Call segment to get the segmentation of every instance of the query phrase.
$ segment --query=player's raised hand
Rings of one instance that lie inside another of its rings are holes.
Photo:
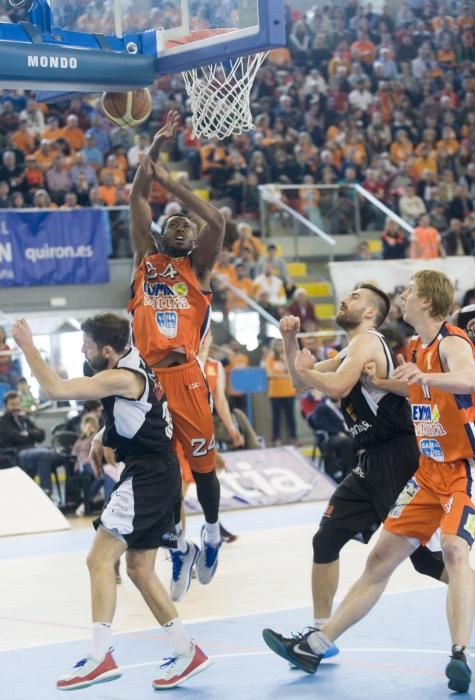
[[[33,345],[33,338],[31,329],[29,325],[25,319],[18,319],[15,323],[12,330],[12,335],[15,341],[19,347],[23,349],[32,345]]]
[[[279,329],[284,340],[287,339],[295,338],[300,330],[300,318],[298,317],[289,315],[282,318],[279,323]]]
[[[424,385],[426,382],[426,375],[421,371],[417,365],[411,362],[406,362],[403,356],[400,353],[397,358],[398,362],[398,366],[394,371],[391,377],[393,379],[411,384],[415,384]]]
[[[164,140],[170,140],[175,138],[176,134],[180,121],[180,116],[178,112],[174,110],[170,110],[167,115],[167,120],[164,126],[156,133],[155,138],[160,138]]]
[[[309,369],[313,369],[316,362],[315,358],[310,351],[306,347],[302,350],[297,352],[295,363],[295,367],[297,371]]]

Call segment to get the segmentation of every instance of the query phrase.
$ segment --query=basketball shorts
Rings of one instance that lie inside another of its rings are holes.
[[[132,549],[155,549],[159,547],[175,548],[177,542],[175,527],[179,515],[181,500],[181,480],[177,457],[171,449],[161,454],[142,455],[125,460],[125,467],[100,517],[93,522],[95,529],[101,526],[124,541]]]
[[[364,451],[360,456],[356,466],[337,487],[331,498],[320,523],[320,528],[330,525],[352,532],[354,539],[367,543],[386,517],[404,485],[417,469],[419,454],[415,437],[411,435],[399,437],[378,447]]]
[[[422,544],[426,544],[440,525],[441,535],[447,534],[456,535],[464,539],[471,547],[475,537],[475,505],[472,499],[472,481],[469,460],[459,460],[449,463],[437,462],[421,454],[419,461],[419,466],[413,477],[409,479],[390,511],[384,525],[385,529],[399,535],[419,540]]]
[[[167,368],[158,367],[153,370],[162,385],[167,397],[168,405],[173,421],[174,435],[174,441],[178,441],[181,445],[191,470],[200,473],[205,473],[213,471],[215,467],[215,447],[214,428],[212,414],[212,400],[206,377],[198,361],[194,360],[183,364]]]

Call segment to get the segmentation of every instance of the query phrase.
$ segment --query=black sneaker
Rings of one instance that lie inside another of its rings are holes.
[[[456,692],[463,693],[467,692],[469,688],[471,680],[471,670],[467,663],[466,657],[464,652],[465,646],[457,649],[455,645],[452,648],[452,652],[451,659],[446,668],[445,674],[449,680],[448,684],[448,688]]]
[[[316,630],[310,627],[307,633],[298,633],[289,639],[270,629],[266,628],[262,633],[263,638],[269,648],[274,652],[291,663],[298,668],[310,674],[315,673],[324,655],[315,654],[307,643],[307,638]]]
[[[222,541],[227,542],[225,543],[230,543],[234,542],[237,538],[237,535],[234,534],[230,532],[223,527],[221,523],[220,522],[219,528],[220,526],[220,534]]]

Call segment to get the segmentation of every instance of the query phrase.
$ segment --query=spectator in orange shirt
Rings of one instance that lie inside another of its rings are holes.
[[[45,172],[53,165],[54,158],[57,153],[57,149],[52,147],[52,145],[50,141],[46,139],[41,139],[39,150],[36,150],[34,154],[36,162],[43,172]]]
[[[46,121],[47,125],[46,129],[42,132],[42,139],[45,139],[51,142],[53,142],[63,137],[63,130],[59,126],[59,122],[58,118],[54,116],[49,116]]]
[[[231,253],[228,249],[223,249],[218,256],[216,263],[213,269],[213,275],[217,275],[223,277],[232,284],[235,284],[236,280],[236,272],[234,264],[232,262],[232,258]]]
[[[374,62],[376,55],[376,48],[366,32],[360,31],[358,34],[358,39],[351,46],[351,50],[353,55],[356,59],[369,66]]]
[[[62,136],[69,144],[74,151],[84,149],[85,141],[85,133],[79,126],[79,121],[76,115],[70,114],[66,120],[66,126],[62,130]]]
[[[451,157],[456,154],[459,148],[459,144],[456,138],[454,130],[449,126],[443,128],[442,135],[442,139],[437,142],[436,146],[439,154],[443,151],[446,150]]]
[[[278,446],[282,444],[281,423],[282,414],[285,415],[286,422],[290,440],[293,444],[298,444],[294,408],[296,391],[293,387],[286,364],[282,339],[274,339],[271,352],[267,358],[265,363],[265,367],[269,381],[268,386],[268,394],[271,403],[272,417],[272,446]]]
[[[19,129],[13,135],[13,142],[16,148],[22,151],[25,155],[33,153],[35,149],[35,138],[31,132],[29,131],[29,127],[27,119],[21,119],[19,125]]]
[[[200,151],[201,167],[202,175],[209,176],[212,186],[216,185],[222,177],[227,165],[226,151],[220,146],[218,140],[213,138],[201,147]]]
[[[396,133],[396,140],[390,145],[390,152],[391,158],[397,165],[401,165],[402,163],[406,162],[413,152],[413,145],[409,139],[405,130],[400,128]]]
[[[102,184],[98,188],[100,197],[106,206],[115,206],[117,199],[117,188],[115,184],[114,179],[111,173],[105,173],[102,180]]]
[[[250,225],[242,222],[237,227],[238,239],[232,244],[232,253],[237,258],[241,257],[243,248],[252,248],[254,256],[254,260],[257,260],[262,255],[263,249],[262,243],[254,235]]]
[[[254,284],[250,277],[247,276],[245,263],[237,263],[235,267],[236,277],[235,281],[233,282],[233,286],[247,295],[252,298],[254,289]],[[228,312],[239,309],[244,309],[248,308],[247,302],[234,294],[232,290],[227,290],[227,308]]]
[[[429,171],[437,175],[437,162],[435,158],[431,157],[429,149],[425,143],[421,143],[417,148],[418,152],[418,156],[414,160],[414,168],[417,174],[418,181],[422,176],[425,171]]]
[[[42,188],[44,185],[44,174],[41,168],[37,164],[35,156],[32,154],[26,156],[25,161],[25,167],[24,171],[25,181],[29,189],[34,190],[38,188]]]
[[[111,176],[115,185],[124,185],[126,181],[125,175],[124,171],[120,168],[115,155],[112,154],[107,157],[106,166],[100,170],[100,181],[103,181],[105,175],[108,174]]]
[[[445,251],[442,245],[440,234],[438,230],[430,226],[429,216],[426,213],[419,218],[419,224],[414,230],[411,236],[410,251],[410,258],[432,259],[446,256]]]

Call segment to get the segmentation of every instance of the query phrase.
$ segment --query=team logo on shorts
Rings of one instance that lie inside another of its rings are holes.
[[[177,312],[171,312],[161,311],[156,313],[156,320],[158,328],[161,334],[168,338],[175,338],[177,334],[178,319]]]
[[[470,513],[467,517],[467,518],[463,527],[464,531],[465,530],[471,535],[472,539],[475,539],[475,515]]]
[[[415,478],[411,478],[406,485],[398,497],[395,504],[388,514],[388,517],[393,518],[399,518],[402,512],[407,505],[410,504],[420,489],[420,486]]]
[[[438,441],[433,439],[425,439],[420,441],[419,445],[421,453],[426,456],[435,461],[440,462],[444,462],[445,460],[444,453]]]

